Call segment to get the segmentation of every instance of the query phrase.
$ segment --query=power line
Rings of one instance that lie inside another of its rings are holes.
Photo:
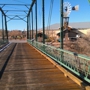
[[[51,20],[52,15],[53,5],[54,0],[51,0],[50,8],[49,13],[47,26],[47,30],[48,30],[50,30],[50,26]],[[48,32],[49,35],[49,31]]]

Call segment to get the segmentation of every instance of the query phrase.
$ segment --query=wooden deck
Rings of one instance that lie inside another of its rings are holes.
[[[13,48],[15,44],[11,44],[7,49],[0,53],[0,78],[1,76],[0,85],[0,90],[83,90],[82,87],[81,87],[74,82],[69,78],[66,78],[63,73],[48,60],[34,49],[34,48],[26,43],[20,43],[16,44],[15,48]],[[12,49],[14,49],[14,51],[11,53],[11,50]],[[11,56],[9,56],[10,52]]]

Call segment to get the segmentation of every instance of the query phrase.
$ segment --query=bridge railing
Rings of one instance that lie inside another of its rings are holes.
[[[8,43],[8,38],[7,25],[6,16],[4,12],[0,6],[0,48],[6,44]]]
[[[87,57],[76,53],[60,49],[61,48],[58,48],[48,45],[38,42],[34,41],[32,41],[28,39],[28,43],[29,43],[42,52],[51,58],[55,61],[69,70],[73,73],[75,74],[84,80],[90,83],[90,57]]]
[[[0,41],[0,47],[1,47],[6,44],[7,44],[8,40],[6,39],[2,40],[1,38]]]

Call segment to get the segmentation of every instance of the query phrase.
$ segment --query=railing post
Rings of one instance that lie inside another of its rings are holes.
[[[30,33],[30,41],[31,39],[31,15],[29,13],[29,18],[30,30],[29,35]]]
[[[61,30],[60,37],[60,48],[63,49],[63,0],[59,0],[61,1],[60,4],[61,12],[61,16],[60,25],[61,27],[60,30],[61,28],[60,32]]]
[[[36,1],[35,6],[36,18],[36,42],[37,40],[37,0]]]
[[[7,25],[6,14],[5,16],[5,27],[6,31],[7,41],[8,43],[8,34]]]
[[[32,11],[32,40],[33,38],[33,7],[31,13]]]
[[[30,13],[28,16],[28,30],[29,40],[30,38]]]
[[[61,12],[61,19],[60,24],[61,27],[60,30],[61,28],[60,32],[61,30],[60,37],[60,48],[63,49],[63,0],[61,0],[60,4]],[[63,62],[63,52],[61,50],[60,61]]]
[[[4,31],[3,20],[3,13],[2,16],[2,37],[4,43]]]
[[[27,39],[29,39],[28,27],[28,15],[27,18]]]
[[[43,31],[43,44],[45,44],[45,36],[44,38],[45,34],[45,24],[44,21],[45,17],[44,13],[45,15],[44,4],[44,0],[42,0],[42,19]]]
[[[32,16],[30,11],[30,39],[32,39],[32,28],[31,24],[32,26],[31,21],[32,21],[31,16]]]

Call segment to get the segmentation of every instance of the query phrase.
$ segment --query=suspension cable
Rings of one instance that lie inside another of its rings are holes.
[[[50,8],[49,13],[47,26],[48,34],[49,35],[50,26],[51,20],[52,15],[53,5],[54,0],[51,0]]]

